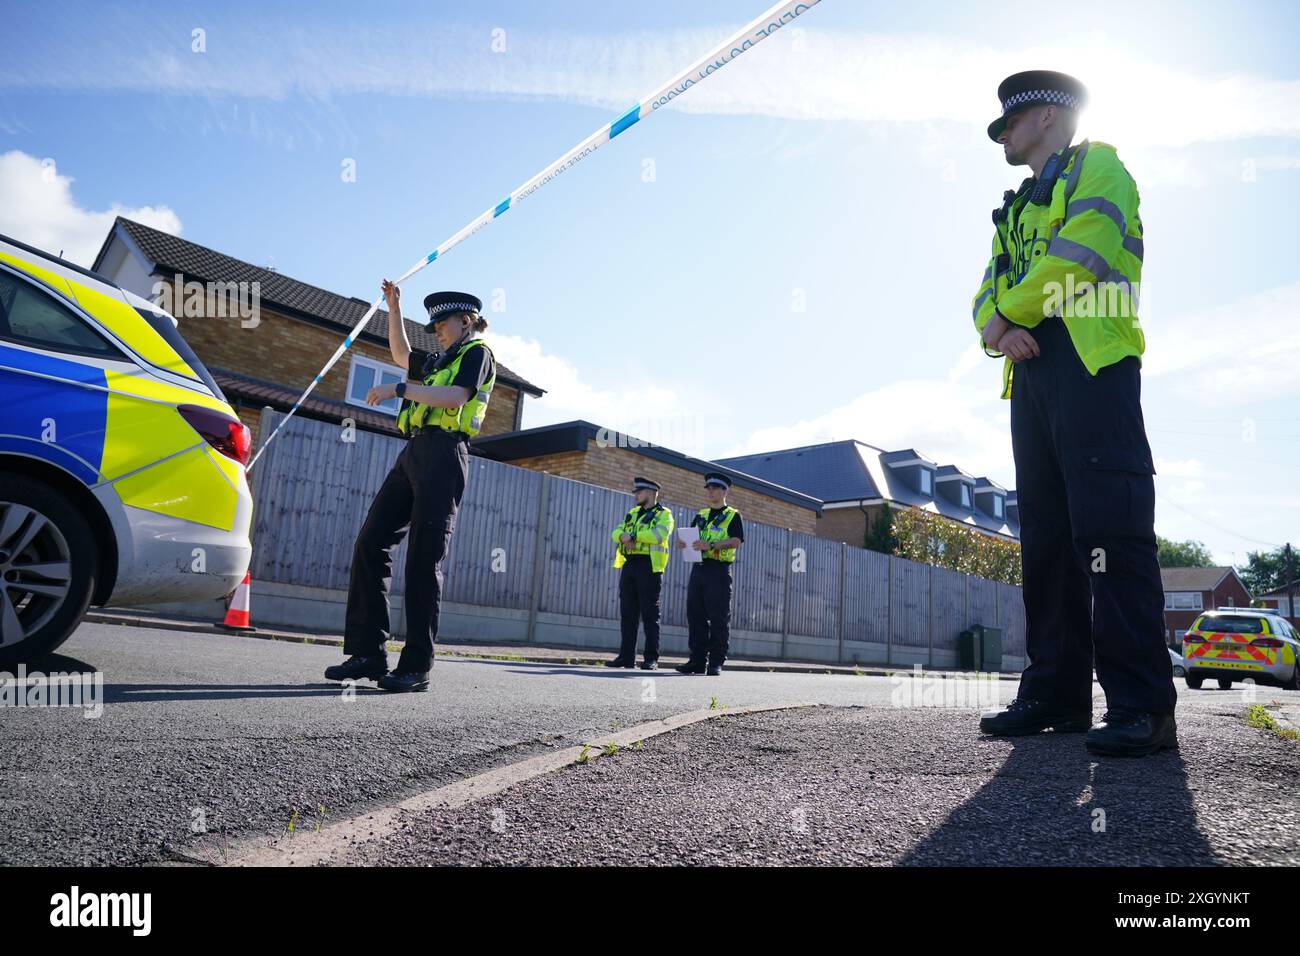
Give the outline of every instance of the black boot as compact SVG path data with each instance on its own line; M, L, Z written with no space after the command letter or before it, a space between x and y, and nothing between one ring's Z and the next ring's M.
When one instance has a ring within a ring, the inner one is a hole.
M642 670L657 670L659 665L657 659L647 659L642 662L641 667Z
M635 668L635 661L634 657L625 656L621 654L611 660L605 662L604 666L612 668L625 668L630 669Z
M324 673L326 679L336 681L367 679L377 680L385 676L388 672L387 658L383 655L365 657L355 655L348 658L344 663L328 667Z
M706 671L706 661L702 658L690 658L684 663L674 668L679 672L685 674L704 674Z
M980 729L983 733L998 736L1015 736L1031 734L1050 728L1058 732L1081 732L1087 730L1091 720L1091 714L1087 711L1071 713L1053 703L1040 700L1025 700L1018 698L1001 711L991 711L981 715Z
M708 662L706 673L709 676L719 676L722 671L724 660L721 658L710 658Z
M378 680L378 685L381 689L392 692L418 692L427 691L429 684L429 672L403 671L394 671Z
M1086 735L1085 744L1088 751L1094 754L1116 756L1146 756L1165 748L1177 748L1176 726L1173 715L1142 712L1125 708L1117 707L1108 709L1102 720L1091 728Z

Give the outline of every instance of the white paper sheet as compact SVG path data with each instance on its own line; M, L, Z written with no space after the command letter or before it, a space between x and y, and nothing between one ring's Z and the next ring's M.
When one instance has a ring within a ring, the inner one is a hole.
M687 547L678 552L684 562L691 563L699 563L702 559L703 552L692 549L692 542L699 540L699 528L691 526L677 528L677 535Z

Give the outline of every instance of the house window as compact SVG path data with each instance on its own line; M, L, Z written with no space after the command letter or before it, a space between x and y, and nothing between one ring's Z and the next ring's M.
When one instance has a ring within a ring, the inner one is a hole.
M993 499L993 508L994 516L998 518L1004 518L1004 506L1002 497L995 495Z
M932 478L931 472L925 468L921 468L919 473L920 477L920 492L927 495L932 495L933 491Z
M971 492L969 486L963 483L960 485L961 489L961 503L964 508L971 508Z
M362 407L371 408L364 400L368 391L377 385L394 384L406 380L407 376L405 370L363 356L353 355L351 361L346 399L347 403ZM395 398L372 407L396 416L401 403Z
M1167 592L1165 596L1165 610L1203 610L1203 605L1201 592Z

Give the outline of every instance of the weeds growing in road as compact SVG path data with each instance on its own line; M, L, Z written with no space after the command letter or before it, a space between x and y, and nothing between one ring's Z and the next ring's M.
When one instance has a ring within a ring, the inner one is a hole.
M1300 739L1300 732L1283 726L1276 719L1262 704L1254 704L1247 708L1243 716L1246 724L1250 727L1269 731L1285 739L1295 741Z
M590 760L590 752L592 748L588 745L584 744L582 749L575 763L582 764L587 764Z
M612 741L603 746L603 756L609 757L612 756L618 752L619 748L617 744Z

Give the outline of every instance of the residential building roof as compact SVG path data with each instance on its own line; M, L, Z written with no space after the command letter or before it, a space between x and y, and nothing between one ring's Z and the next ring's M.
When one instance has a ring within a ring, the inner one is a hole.
M474 441L475 450L485 457L506 461L567 452L587 452L591 441L600 439L602 432L619 442L618 447L670 465L703 475L711 471L722 472L732 479L734 486L746 489L820 513L822 502L814 496L720 463L700 459L609 430L588 421L576 420L568 422L479 438Z
M1165 591L1214 591L1229 574L1237 574L1231 566L1212 566L1210 567L1174 567L1161 569L1162 586Z
M1019 523L1013 516L996 517L978 508L965 508L939 495L923 493L911 479L909 469L923 467L939 478L951 477L973 483L975 492L1002 492L1006 490L986 478L974 478L952 464L942 466L913 449L886 451L855 439L720 459L718 463L821 499L829 505L840 503L888 503L909 506L941 515L987 532L1008 537L1019 537ZM1007 501L1014 502L1013 491L1006 494Z
M188 278L213 282L257 283L261 300L278 311L335 327L342 331L350 331L366 312L371 304L362 299L340 295L264 267L260 267L182 238L119 216L96 257L93 268L98 270L115 236L122 235L153 265L155 273L179 273ZM405 318L409 341L414 348L438 351L436 340L422 325ZM545 391L497 362L497 380L505 382L539 398ZM369 320L362 334L386 345L388 313L380 308Z

